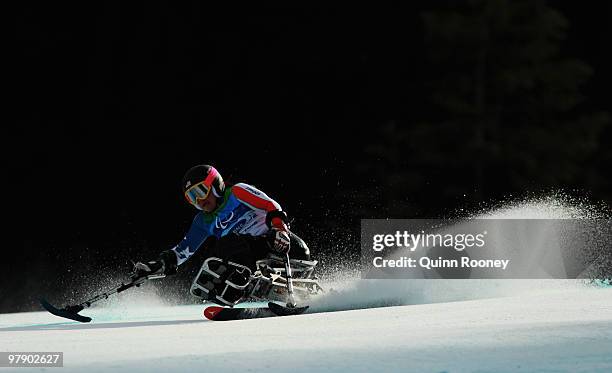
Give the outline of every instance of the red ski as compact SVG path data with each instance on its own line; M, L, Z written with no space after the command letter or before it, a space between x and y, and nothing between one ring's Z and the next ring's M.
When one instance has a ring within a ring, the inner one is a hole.
M268 307L233 308L217 306L209 306L204 309L204 315L207 319L215 321L224 321L237 320L261 318L276 316Z
M217 306L209 306L204 309L204 315L207 319L215 321L223 321L238 320L262 318L277 316L297 315L303 313L309 307L298 307L294 308L286 307L270 302L267 307L257 307L237 308L233 308Z

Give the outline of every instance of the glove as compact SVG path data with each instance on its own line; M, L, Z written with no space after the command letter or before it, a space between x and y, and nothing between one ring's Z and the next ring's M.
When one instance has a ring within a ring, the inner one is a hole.
M156 260L143 263L145 262L138 262L134 264L133 275L131 276L135 279L152 275L164 274L165 270L165 265L163 260Z
M157 260L146 262L139 262L135 263L132 278L139 278L152 275L157 275L161 274L170 275L177 273L177 261L175 253L170 250L162 252Z
M286 231L277 229L278 228L272 228L269 233L270 237L269 245L272 251L278 254L284 255L288 253L290 249L290 239L289 235Z

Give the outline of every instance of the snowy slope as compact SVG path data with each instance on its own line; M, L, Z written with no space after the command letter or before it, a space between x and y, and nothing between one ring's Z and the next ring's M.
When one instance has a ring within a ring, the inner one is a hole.
M224 322L205 321L201 316L202 306L101 308L83 312L95 318L91 325L68 322L43 312L0 315L0 351L65 351L63 371L131 371L284 371L288 372L337 371L365 372L380 371L458 372L465 371L593 371L612 372L612 289L564 285L531 291L520 291L515 295L463 301L315 313L292 317Z
M336 269L325 281L325 288L334 290L311 301L311 313L299 316L226 322L209 322L202 317L203 306L173 306L166 304L151 285L115 296L98 307L81 312L95 319L90 325L67 321L44 312L0 314L0 351L64 351L64 372L151 372L198 371L333 372L464 372L612 372L612 288L595 287L575 280L361 280ZM580 219L601 218L601 214L590 207L555 197L512 204L476 216L495 219ZM541 237L527 245L535 252L547 251ZM42 370L19 368L18 372Z

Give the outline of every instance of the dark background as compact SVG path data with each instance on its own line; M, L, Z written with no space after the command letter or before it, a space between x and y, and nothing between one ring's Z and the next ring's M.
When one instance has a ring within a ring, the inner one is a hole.
M37 309L35 298L43 294L59 302L92 293L83 283L95 281L102 287L101 273L128 273L127 261L149 259L180 241L195 212L180 193L180 181L187 168L200 163L214 164L228 182L249 182L275 198L294 219L294 229L312 245L316 254L348 261L354 258L360 218L448 217L513 198L559 192L607 206L611 205L612 133L610 122L610 11L606 2L492 1L437 1L393 7L378 2L367 5L302 5L278 3L223 7L200 2L107 2L91 5L21 2L14 13L14 49L7 56L7 134L3 135L5 168L4 221L8 222L3 246L0 312Z

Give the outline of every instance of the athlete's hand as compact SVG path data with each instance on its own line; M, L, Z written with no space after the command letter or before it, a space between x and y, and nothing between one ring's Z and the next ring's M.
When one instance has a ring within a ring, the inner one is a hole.
M176 256L174 252L170 250L167 250L160 253L159 258L155 260L146 262L138 262L134 264L132 275L135 279L152 275L172 275L177 273L177 267Z
M151 275L156 275L163 274L165 269L164 261L160 260L154 260L156 261L143 262L139 262L135 263L133 269L132 278L136 279L144 277Z
M270 246L273 252L284 255L288 253L290 249L290 237L287 231L278 229L276 228L272 228L269 233L270 237Z

